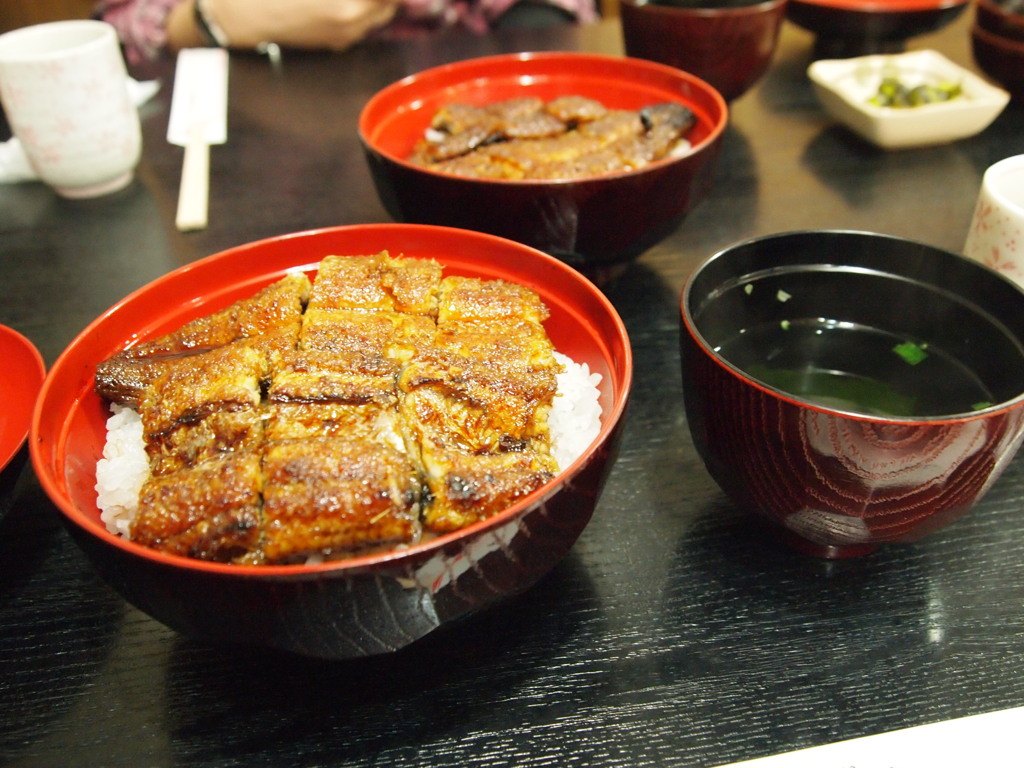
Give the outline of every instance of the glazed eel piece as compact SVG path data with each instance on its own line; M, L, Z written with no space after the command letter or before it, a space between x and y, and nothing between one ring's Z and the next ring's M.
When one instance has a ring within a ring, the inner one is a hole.
M444 275L436 261L393 258L385 252L372 256L326 256L312 285L294 274L247 299L113 357L97 367L96 388L107 399L137 408L141 416L150 468L130 534L134 540L165 552L218 561L255 564L286 563L413 543L428 535L452 531L495 513L550 479L556 471L546 421L560 368L542 325L548 311L534 291L511 283Z
M417 143L410 158L412 162L455 175L508 180L527 179L574 179L639 168L671 154L685 139L696 122L694 112L683 105L671 102L652 105L639 110L606 109L600 102L578 96L565 96L546 102L536 98L517 98L481 106L454 103L441 108L434 116L428 136Z

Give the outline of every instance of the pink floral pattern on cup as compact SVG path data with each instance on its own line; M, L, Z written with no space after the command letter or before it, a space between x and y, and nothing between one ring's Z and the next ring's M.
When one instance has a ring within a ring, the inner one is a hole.
M75 20L26 27L0 36L0 97L10 126L40 178L66 197L88 197L122 188L131 180L141 152L141 132L138 115L127 88L127 74L115 32L109 25L99 21Z
M985 172L964 248L964 255L979 261L1009 277L1024 286L1024 154L1004 159L993 165Z

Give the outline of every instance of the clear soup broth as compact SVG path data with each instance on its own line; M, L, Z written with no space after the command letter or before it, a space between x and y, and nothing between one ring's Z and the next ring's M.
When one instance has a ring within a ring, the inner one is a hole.
M721 356L755 379L803 400L833 409L883 417L933 417L967 413L991 406L998 401L974 372L942 349L923 340L904 338L869 326L811 318L767 322L745 329L734 335L719 348Z

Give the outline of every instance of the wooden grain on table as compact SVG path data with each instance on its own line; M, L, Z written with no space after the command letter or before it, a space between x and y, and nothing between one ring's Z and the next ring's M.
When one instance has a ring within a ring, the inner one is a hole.
M983 171L997 159L1024 152L1024 108L1014 103L982 135L947 146L888 153L873 149L826 119L805 76L812 38L788 23L775 61L764 81L734 103L714 190L670 238L645 253L606 293L625 319L636 357L635 390L622 450L592 523L567 559L531 591L391 656L347 662L315 661L258 649L212 647L180 636L127 605L98 578L61 526L57 511L27 472L0 527L0 763L9 766L535 766L709 766L1024 704L1024 464L1015 460L979 509L917 544L888 547L856 562L820 562L769 544L753 521L729 503L703 470L686 430L678 368L678 294L688 273L702 258L739 239L791 229L832 227L876 230L960 250ZM145 150L136 185L112 199L70 204L36 184L0 187L0 320L33 339L49 363L88 322L131 290L177 267L242 242L302 229L389 220L374 192L355 132L359 108L372 93L401 76L449 60L510 50L563 48L622 53L617 20L592 27L363 46L341 54L286 55L279 70L258 56L232 56L228 143L211 151L210 227L200 233L178 233L173 224L182 151L165 143L172 65L168 61L136 75L161 77L166 87L143 111ZM968 13L945 31L913 41L971 67Z

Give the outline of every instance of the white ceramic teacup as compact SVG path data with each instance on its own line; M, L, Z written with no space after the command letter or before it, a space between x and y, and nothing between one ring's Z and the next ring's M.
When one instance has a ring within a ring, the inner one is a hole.
M90 20L68 20L25 27L0 35L0 99L13 134L18 138L39 178L67 198L93 197L122 189L130 183L140 156L142 140L138 114L127 89L127 74L115 29L106 23Z
M1024 155L1017 155L1002 160L989 167L985 172L964 248L964 255L977 260L999 271L1024 286Z

